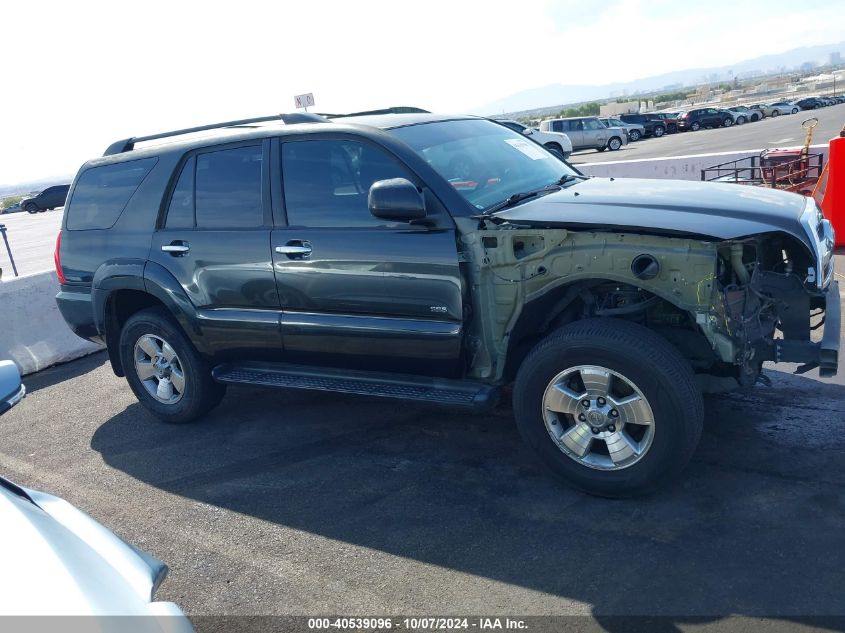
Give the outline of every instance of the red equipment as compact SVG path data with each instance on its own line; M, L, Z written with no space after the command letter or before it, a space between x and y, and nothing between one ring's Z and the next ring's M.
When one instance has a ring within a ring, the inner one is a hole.
M845 128L843 128L838 137L831 140L829 144L826 185L821 207L825 215L832 223L835 233L836 247L845 246Z

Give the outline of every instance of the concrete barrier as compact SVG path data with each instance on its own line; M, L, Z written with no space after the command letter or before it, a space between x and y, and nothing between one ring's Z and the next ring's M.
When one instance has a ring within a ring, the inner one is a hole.
M77 337L67 326L58 310L55 300L59 287L55 272L49 271L0 282L0 359L10 359L16 362L24 375L98 351L101 347Z
M656 178L660 179L701 180L701 170L711 166L760 154L761 149L727 152L701 154L662 158L638 159L634 160L579 164L575 166L585 174L600 177ZM811 153L823 152L826 161L827 144L811 145Z

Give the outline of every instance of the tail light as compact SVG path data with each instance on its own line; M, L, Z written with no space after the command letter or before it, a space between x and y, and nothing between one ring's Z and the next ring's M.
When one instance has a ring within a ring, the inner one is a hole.
M60 284L65 284L66 281L61 264L61 258L60 253L62 232L60 231L57 236L55 249L54 254L54 260L56 271L57 277Z

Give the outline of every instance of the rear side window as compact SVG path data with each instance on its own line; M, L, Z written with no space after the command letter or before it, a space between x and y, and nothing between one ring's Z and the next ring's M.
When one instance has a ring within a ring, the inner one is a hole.
M81 174L78 178L70 204L67 211L67 230L107 229L113 226L135 192L157 161L157 157L90 168Z
M222 150L196 155L195 178L195 209L196 227L201 228L251 228L264 226L264 218L262 200L262 161L263 151L261 145L256 145Z

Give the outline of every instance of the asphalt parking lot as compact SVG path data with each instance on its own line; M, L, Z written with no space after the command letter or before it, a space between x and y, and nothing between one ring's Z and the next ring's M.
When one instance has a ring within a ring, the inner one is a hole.
M820 120L814 131L814 144L822 144L837 136L845 123L845 103L811 111L803 111L793 115L784 115L738 126L672 134L659 138L648 138L627 145L618 151L606 151L601 153L594 150L586 150L573 153L571 163L576 164L597 163L641 159L760 149L768 147L781 147L798 146L804 143L805 133L801 126L802 121L813 116Z
M7 237L19 275L26 275L53 269L53 253L57 235L61 227L63 208L36 214L22 212L0 215L0 223L6 226ZM3 271L3 279L7 280L13 277L13 271L6 248L0 238L0 267Z
M819 616L845 616L843 530L845 526L845 380L768 371L774 385L707 399L705 435L690 467L677 482L650 498L626 501L599 500L575 493L550 479L519 440L507 407L485 416L337 395L231 388L222 406L199 425L169 426L156 422L135 400L124 381L112 375L106 356L101 353L27 377L28 397L0 420L0 472L19 483L63 496L129 541L169 563L172 572L157 598L177 602L203 631L202 616L221 614L582 615L606 630L626 630L614 615L666 616L650 630L738 630L736 616L760 630L792 630ZM839 255L838 268L845 271L845 256Z

